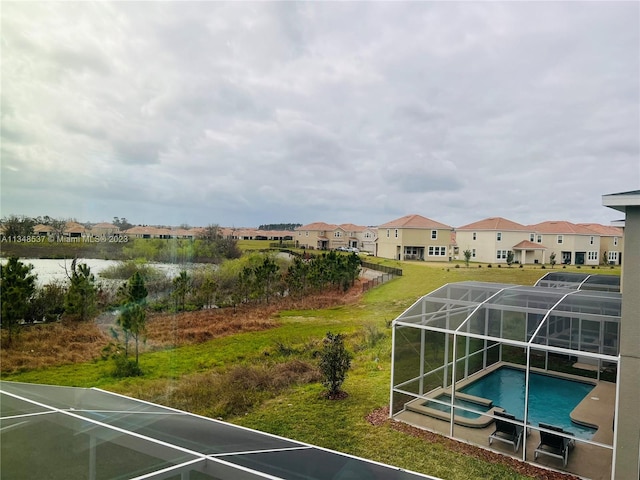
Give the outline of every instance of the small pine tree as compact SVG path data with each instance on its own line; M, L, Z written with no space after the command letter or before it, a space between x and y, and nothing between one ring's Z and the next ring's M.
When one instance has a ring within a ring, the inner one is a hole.
M69 314L83 321L92 317L97 312L97 289L95 283L95 276L91 274L90 267L85 264L81 264L76 267L74 266L72 275L70 279L70 284L65 301L65 311Z
M8 333L7 343L11 345L13 338L13 333L17 334L20 323L24 318L28 311L30 302L35 292L35 285L36 275L30 275L33 265L26 265L19 261L18 257L11 257L5 266L0 266L0 281L1 313L0 320L2 329L6 329Z
M328 387L327 398L337 398L341 392L341 387L346 377L347 371L350 369L352 356L346 349L344 343L344 336L341 334L335 334L328 332L325 338L320 360L320 369L323 376L324 376L323 385Z
M514 258L514 252L509 250L507 253L506 262L509 267L513 264Z
M550 264L552 268L553 268L556 263L556 256L555 252L552 252L550 256Z
M125 338L125 359L128 355L128 346L129 338L133 338L135 343L135 370L138 371L139 359L139 341L144 338L146 331L146 314L145 309L146 299L148 292L145 286L143 278L139 272L135 272L130 279L121 290L123 301L122 311L118 319L118 323L123 330Z

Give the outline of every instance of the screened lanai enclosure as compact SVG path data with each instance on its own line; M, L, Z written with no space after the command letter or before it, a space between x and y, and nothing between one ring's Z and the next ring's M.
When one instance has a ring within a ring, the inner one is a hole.
M1 381L0 386L0 450L1 454L0 479L94 479L248 480L260 479L321 480L373 479L408 480L433 478L306 444L97 389L62 387Z
M448 284L421 298L394 320L390 410L393 418L480 446L589 478L610 478L614 446L613 437L621 303L618 276L560 274L545 277L535 286L471 282ZM549 435L568 447L558 456L543 445Z

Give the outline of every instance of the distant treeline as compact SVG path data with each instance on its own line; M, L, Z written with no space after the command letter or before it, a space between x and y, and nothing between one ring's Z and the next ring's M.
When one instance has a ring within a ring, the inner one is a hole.
M258 226L258 230L267 230L265 231L275 230L294 231L294 229L303 225L299 223L278 223L276 224L266 224Z

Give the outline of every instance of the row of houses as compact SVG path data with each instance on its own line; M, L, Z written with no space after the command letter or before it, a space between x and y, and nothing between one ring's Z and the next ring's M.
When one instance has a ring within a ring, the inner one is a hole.
M524 264L549 263L553 254L556 263L574 265L622 264L622 228L591 223L576 224L566 221L549 221L527 226L501 217L488 218L456 228L413 213L377 226L361 226L349 223L340 225L317 222L298 227L295 231L269 231L247 228L220 228L222 237L240 240L265 240L295 243L299 248L325 250L352 248L380 257L399 260L418 260L446 262L464 258L464 251L470 251L471 261L487 263L506 263L511 251L514 262ZM205 228L172 228L152 226L137 226L122 231L112 223L100 223L87 227L75 222L67 222L62 232L56 232L52 226L38 225L34 226L34 234L68 239L120 235L133 239L196 239L205 232Z
M574 265L622 264L622 228L595 224L576 224L566 221L549 221L531 225L525 225L500 217L489 218L456 228L419 215L407 215L375 227L362 227L351 224L334 225L321 222L312 223L297 228L294 238L299 247L314 249L337 249L343 247L354 247L379 257L400 260L420 260L445 262L464 258L464 251L470 251L471 261L489 263L506 263L511 251L514 262L523 264L549 263L553 254L556 263Z
M126 236L131 239L181 239L194 240L204 234L207 229L200 227L189 228L149 226L136 226L123 230L111 223L99 223L94 225L86 226L76 222L67 222L59 231L50 225L39 224L34 227L34 235L47 236L53 240L57 239L94 238L116 235ZM293 231L272 231L244 228L221 228L220 233L223 237L240 240L250 240L293 241Z

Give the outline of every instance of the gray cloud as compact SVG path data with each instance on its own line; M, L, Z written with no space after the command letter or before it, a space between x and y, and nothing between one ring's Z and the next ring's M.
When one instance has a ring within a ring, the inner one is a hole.
M607 222L618 216L600 205L601 194L638 188L640 181L640 5L622 2L455 3L451 2L347 3L110 2L104 3L9 2L3 5L2 126L2 213L45 214L99 221L122 215L135 222L250 226L274 221L378 224L409 213L418 213L455 226L497 214L527 224L549 219Z

